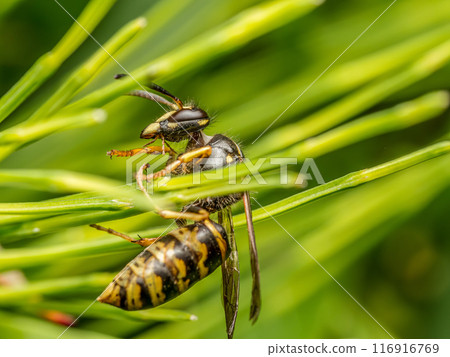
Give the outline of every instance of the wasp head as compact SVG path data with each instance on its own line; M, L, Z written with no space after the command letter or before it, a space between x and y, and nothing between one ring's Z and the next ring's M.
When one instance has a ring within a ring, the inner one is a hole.
M167 141L178 142L189 138L190 134L201 130L210 124L210 118L206 112L200 108L187 106L177 110L171 111L163 115L155 122L147 126L141 133L140 137L146 139L159 138L164 137Z
M168 141L177 142L187 139L191 136L191 133L198 132L210 124L210 119L207 113L203 110L197 107L189 105L184 105L181 100L169 92L165 89L154 83L149 83L145 85L152 90L156 91L172 99L173 103L156 94L143 90L135 90L127 94L140 97L166 105L173 110L163 115L155 122L147 126L141 133L140 137L144 139L150 139L163 138ZM113 78L118 79L128 76L124 74L118 74Z

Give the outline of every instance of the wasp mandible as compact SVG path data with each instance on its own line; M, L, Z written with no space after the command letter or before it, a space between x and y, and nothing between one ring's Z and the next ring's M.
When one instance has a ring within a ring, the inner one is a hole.
M223 296L228 338L232 337L238 309L239 281L239 267L230 206L243 199L249 237L252 276L253 280L250 319L253 323L257 320L261 307L259 265L251 209L249 192L244 192L200 199L184 207L182 213L166 215L165 211L158 212L162 217L175 219L180 227L157 241L159 256L152 247L155 240L132 241L144 245L150 245L140 255L130 262L101 296L99 300L129 310L130 299L137 298L137 290L142 291L142 287L136 288L138 272L148 274L147 278L158 280L161 285L163 280L155 268L146 268L142 270L131 267L141 266L145 257L151 254L154 258L145 260L154 265L157 259L167 269L177 264L168 261L167 256L172 254L177 244L173 237L187 246L198 238L207 236L226 241L225 255L214 260L215 264L208 267L208 274L191 276L186 288L207 275L222 264L223 288ZM157 94L142 90L131 91L128 95L141 97L168 106L171 110L143 129L140 138L152 140L141 148L129 150L108 150L108 156L128 157L143 153L150 154L169 154L169 159L162 170L148 175L144 174L149 164L142 165L136 176L139 187L147 194L143 182L169 175L185 175L193 172L195 163L201 162L200 171L216 169L244 161L244 154L238 145L231 139L221 134L209 136L202 131L210 124L210 116L203 110L193 105L184 105L180 99L158 85L152 83L147 86L152 90L169 97L172 102ZM167 142L178 142L188 140L184 152L177 154ZM148 296L140 295L138 301L133 307L142 308L156 306L148 301ZM170 289L158 301L163 303L185 291ZM97 225L92 226L129 240L133 240L125 235ZM207 249L207 257L214 252L212 245L197 245L197 249ZM199 233L206 223L217 228L206 233ZM218 212L219 225L209 219L209 213ZM161 146L149 146L159 139L163 142ZM193 225L186 225L186 218L198 222ZM201 257L202 252L193 249L193 253ZM163 288L152 291L163 293ZM175 285L184 284L175 279ZM200 219L199 212L207 215ZM117 80L125 75L116 75ZM121 302L126 297L126 303ZM121 285L117 284L120 279ZM120 277L125 276L125 280Z

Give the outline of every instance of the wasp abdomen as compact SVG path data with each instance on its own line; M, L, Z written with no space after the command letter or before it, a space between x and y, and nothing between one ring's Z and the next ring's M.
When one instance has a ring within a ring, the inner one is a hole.
M116 306L126 310L136 310L158 306L181 294L197 282L213 272L228 256L230 249L224 227L210 220L206 220L174 230L144 250L121 271L98 298L98 301Z

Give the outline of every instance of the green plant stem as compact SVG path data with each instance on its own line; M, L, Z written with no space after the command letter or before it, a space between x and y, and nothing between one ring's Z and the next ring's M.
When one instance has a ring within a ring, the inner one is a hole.
M19 169L6 169L0 171L0 185L14 187L23 187L29 189L37 189L52 192L66 193L92 191L103 191L107 188L113 190L121 186L121 182L103 177L95 175L63 170Z
M96 200L104 202L107 204L112 199L102 194L97 194L94 192L90 191L88 192L75 194L73 195L60 197L44 201L43 202L55 205L57 205L61 202L67 201L72 202L78 201L79 202L88 202L91 200ZM20 223L32 220L36 220L48 218L55 215L53 214L45 213L35 214L31 214L23 215L0 215L0 227L2 226ZM133 201L121 200L120 201L131 207ZM116 197L111 201L115 204L114 202L119 202ZM35 185L30 187L36 189Z
M90 197L77 195L47 201L27 203L10 203L0 204L0 227L0 234L10 238L6 241L17 238L21 235L25 237L34 236L54 230L59 226L69 227L83 224L87 224L130 216L147 211L144 206L149 204L145 200L139 211L135 205L134 200L124 195L121 199L117 198L120 190L116 189L115 200L107 196L95 198L94 194ZM278 176L261 177L262 183L255 180L246 183L235 185L229 183L225 184L216 184L211 187L207 186L192 190L183 190L173 194L169 194L162 197L163 201L183 204L191 202L197 199L214 195L223 195L229 193L258 189L262 191L280 186ZM287 183L282 187L287 188L298 186L298 175L287 175ZM91 213L68 214L77 211L95 211ZM66 214L65 216L51 217L51 213L58 214ZM1 213L10 215L2 217Z
M125 209L118 211L99 211L83 213L73 213L47 218L39 219L35 221L29 221L15 225L0 227L0 242L9 242L21 239L37 237L45 233L49 233L57 231L61 229L66 228L113 220L130 217L143 212L136 209Z
M6 144L13 144L22 145L29 142L40 139L53 133L59 131L95 125L106 120L106 111L99 109L95 109L72 115L54 117L46 122L39 122L33 125L24 125L20 124L0 132L0 155L4 151L2 146Z
M77 200L71 200L61 201L56 203L51 201L15 203L0 203L0 214L26 214L24 215L40 213L54 213L61 214L75 211L98 210L120 210L126 208L131 208L130 202L122 202L118 200L104 200L89 199Z
M322 185L317 186L311 189L253 211L253 218L254 222L270 218L270 216L280 214L307 203L343 190L355 187L380 178L403 170L429 160L450 153L450 141L445 141L427 147L396 159L374 167L351 173ZM245 225L245 216L241 214L234 217L235 225Z
M213 192L209 191L212 188L220 190L217 186L227 185L234 182L234 178L238 182L248 175L251 176L257 176L268 171L279 170L281 164L287 163L291 160L280 157L279 162L274 163L266 159L261 159L261 165L258 161L246 160L246 163L242 163L234 166L221 168L216 170L197 172L193 174L172 177L169 181L165 182L164 185L160 185L159 181L155 181L155 191L159 192L170 191L174 191L182 189L193 189L193 185L201 184L203 188L204 194L209 194ZM248 186L249 189L257 187L258 183L252 182L251 184L256 186ZM176 192L173 197L176 199Z
M444 91L440 91L430 93L413 100L399 104L391 108L365 116L326 132L318 136L308 139L280 152L274 155L304 159L310 157L316 158L322 155L363 140L383 134L405 129L418 124L442 114L449 106L449 93Z
M29 295L33 295L37 293L54 294L61 294L67 291L71 292L78 283L84 279L72 278L72 281L63 288L58 291L52 290L55 283L54 279L33 283L17 288L8 289L2 300L0 297L0 304L12 307L20 306L25 311L38 316L44 311L61 311L76 316L93 302L86 300L78 300L65 302L55 301L40 301L36 303L27 299ZM115 319L137 321L189 321L196 320L196 316L186 312L178 310L160 308L147 310L135 311L126 311L101 303L93 305L83 316L90 318ZM96 280L102 283L103 277L94 275L86 281L91 286L93 281L96 286ZM17 291L20 291L20 295L24 299L17 299ZM11 297L8 301L8 296ZM86 286L81 287L86 288Z
M441 171L449 161L442 159L435 163L425 164L424 170L420 166L399 174L385 182L374 183L368 187L361 188L338 199L330 202L329 206L321 208L325 211L322 217L331 217L322 229L313 230L307 233L294 236L310 254L325 267L336 278L340 281L338 274L351 267L351 263L363 257L368 251L385 238L389 237L389 233L403 223L407 222L421 212L448 186L449 171L445 172ZM277 306L266 313L269 319L282 313L287 313L313 295L323 286L331 282L328 275L318 268L314 260L300 258L303 253L299 246L286 234L287 244L284 254L279 258L281 262L295 261L296 264L282 263L276 267L262 267L261 274L266 277L267 281L280 275L282 271L287 271L289 264L294 271L282 284L282 290L295 285L300 277L304 289L293 289L289 299L281 306ZM273 288L268 300L275 298L276 292ZM249 308L244 300L242 305L245 309ZM337 219L335 218L342 211L346 212Z
M10 129L13 131L24 131L26 127L29 133L33 133L36 123L47 122L54 120L51 116L66 104L74 95L91 81L94 76L107 62L110 58L141 31L146 25L146 21L142 17L132 21L126 25L105 44L104 48L100 48L91 58L69 77L59 89L26 121ZM4 159L21 146L20 142L2 146L0 152L0 160ZM57 121L55 124L49 124L49 126L57 126L59 130L65 129L65 130L73 128L73 124L65 127L58 126L63 123ZM53 132L51 129L47 135ZM38 126L37 130L41 129Z
M196 320L196 316L183 311L170 309L158 308L136 311L126 311L104 304L93 304L83 315L84 318L99 318L103 320L108 319L112 319L138 321L189 321ZM21 309L37 314L43 310L52 310L61 311L76 316L88 306L92 303L92 301L86 300L69 300L62 301L41 301L35 304L27 302L24 307L24 302L16 302L21 305Z
M82 197L88 199L102 195L108 195L114 199L123 200L130 203L130 207L134 207L144 211L151 210L155 210L157 206L164 207L170 207L171 203L154 194L151 200L144 196L141 191L126 185L122 185L117 181L94 175L84 174L60 170L28 170L0 170L0 185L14 186L43 189L54 192L76 192L97 191Z
M435 46L450 38L450 24L445 25L384 49L341 64L337 63L318 81L305 92L302 96L279 120L284 121L286 117L293 117L345 94L358 87L408 64L412 58L416 58ZM230 127L237 127L248 136L259 135L262 128L271 123L301 92L305 88L314 80L318 73L314 73L314 76L305 78L306 73L301 73L277 86L269 88L255 99L246 101L241 105L233 106L221 114L221 120L215 124L218 132L225 130ZM265 104L271 102L270 108ZM248 113L253 114L249 117Z
M445 91L431 93L380 112L369 115L314 138L310 139L284 151L279 155L286 157L296 157L302 159L309 157L316 157L363 139L395 130L400 130L440 114L448 105L448 95ZM178 190L178 192L163 197L168 201L183 203L196 198L222 194L243 190L261 189L268 188L253 182L251 187L243 185L236 191L236 186L228 185L230 173L230 168L226 168L214 174L222 179L216 181L210 181L210 173L204 172L195 177L191 175L187 176L174 177L162 187L155 186L155 191L173 191ZM77 175L73 173L62 174L54 171L49 175L48 171L40 172L25 170L8 174L8 171L0 171L0 182L8 182L15 185L24 185L37 184L39 188L67 192L71 192L79 190L104 190L108 183L103 179L87 176L77 183ZM255 172L242 165L233 168L237 181ZM0 224L9 224L24 220L19 217L0 217ZM280 166L272 165L267 160L258 172L276 169ZM191 189L193 180L203 183L201 189ZM86 206L95 197L91 194L85 194ZM114 182L109 183L116 190L118 183ZM106 196L103 201L108 205L109 200ZM132 205L132 200L125 198L125 201ZM41 214L30 218L41 219ZM52 200L53 204L58 204Z
M168 191L192 188L193 182L201 182L205 194L212 195L213 192L208 189L209 184L211 188L226 184L230 181L230 177L235 177L237 181L246 176L278 169L283 162L293 164L288 158L296 158L301 160L307 158L313 158L354 143L382 134L407 128L438 116L449 107L449 94L445 91L436 91L410 101L402 103L388 109L362 117L316 137L307 140L280 152L273 154L273 158L280 160L280 164L275 164L266 159L257 171L253 167L259 167L257 161L253 160L254 166L248 167L242 164L217 170L213 172L204 172L188 175L174 177L163 186L155 186L155 191ZM215 177L217 181L212 181L210 177ZM222 189L219 186L217 193Z
M286 148L305 139L316 135L360 113L393 94L422 79L430 75L446 64L450 59L450 41L446 41L428 52L403 71L388 78L384 78L357 91L323 109L318 111L304 119L298 123L290 124L276 130L270 131L270 135L261 138L256 143L249 147L250 155L252 157L260 156Z
M0 99L0 122L1 122L50 77L73 52L84 42L88 35L84 29L80 27L80 23L90 34L114 4L117 0L91 0L86 7L77 20L79 24L73 23L69 30L53 49L53 50L41 56L25 75Z
M73 257L85 257L90 255L105 254L121 250L121 251L134 250L139 251L140 247L126 242L118 238L111 237L88 242L79 243L63 244L51 247L39 248L29 249L31 248L9 249L0 251L0 271L6 271L12 269L17 269L48 264L50 262Z
M90 59L80 66L64 83L27 121L27 123L32 123L36 121L48 117L64 106L75 94L88 84L103 67L119 50L136 36L148 24L144 18L138 18L123 26L111 39L107 41L103 48L99 48Z
M373 181L406 169L450 152L450 141L445 141L430 146L386 163L367 169L354 172L327 183L299 193L290 197L258 209L253 210L253 219L255 223L286 212L305 204L326 196ZM80 255L98 254L100 252L107 253L128 245L123 242L114 241L110 239L98 240L98 241L64 245L57 247L9 250L0 253L0 267L6 270L15 267L22 268L41 264L47 261L57 260ZM144 237L156 237L168 227L159 227L138 235ZM234 225L237 227L246 225L245 214L239 214L234 217ZM23 229L14 233L19 237L23 237L30 232ZM61 228L65 226L63 221L55 225ZM95 223L95 218L91 217L90 223ZM450 171L450 165L447 166Z
M4 334L7 330L6 336L11 336L11 338L31 339L42 338L40 339L56 338L66 330L65 326L58 325L50 321L46 321L40 317L39 318L26 316L19 313L11 313L4 310L0 310L0 328ZM95 338L100 339L111 339L115 337L93 331L88 331L77 328L71 328L64 333L64 338L79 339L91 339Z
M119 251L123 252L128 251L134 251L139 252L143 248L135 244L132 244L112 235L104 235L105 238L99 238L91 241L78 243L60 244L56 246L10 249L0 251L0 271L4 271L12 269L19 269L47 264L48 262L59 261L70 258L79 257L85 257L91 255L106 254ZM168 227L156 227L146 231L137 233L126 233L133 238L137 238L142 237L147 238L158 237Z
M293 175L289 173L286 178L286 184L280 184L280 175L275 175L268 177L259 176L258 179L253 178L248 182L237 183L222 181L219 183L215 183L212 185L203 185L191 189L179 190L172 194L167 195L169 199L180 203L187 203L195 201L196 199L210 197L226 195L226 194L257 190L259 192L264 191L269 189L284 188L301 187L302 182L301 179L302 176Z
M184 12L188 7L194 3L194 0L168 0L164 1L157 1L147 12L142 15L150 25L143 32L130 46L127 46L125 57L127 57L144 46L148 45L150 39L167 24L174 20L179 14Z
M380 112L369 115L314 138L308 140L281 153L280 156L289 157L296 157L302 159L309 157L317 157L331 151L370 137L395 130L403 129L437 115L443 111L448 105L448 95L445 91L431 93ZM236 167L219 170L212 175L221 179L216 181L211 180L211 173L203 172L196 177L192 175L174 177L164 186L155 185L155 192L179 190L177 192L161 196L167 202L185 203L192 199L240 191L241 190L264 189L269 187L252 182L251 186L240 185L237 191L235 186L229 186L230 176L235 177L237 182L247 175L253 175L256 171L243 165L237 165ZM61 174L57 172L40 172L26 170L18 172L13 170L12 175L0 170L0 183L6 181L13 185L30 184L38 184L37 188L67 190L66 186L78 177L73 173ZM71 190L98 190L104 192L108 184L101 179L93 178L88 176ZM40 220L44 218L40 215L33 215L28 218L17 216L6 216L0 217L0 225L11 224L30 219ZM258 172L262 173L266 171L279 169L279 165L275 165L266 160ZM118 183L114 182L109 183L116 199L119 192ZM96 195L87 193L82 198L86 199L86 205ZM123 201L132 205L134 201L128 196L124 195ZM201 182L203 187L192 189L192 182ZM20 231L33 235L33 230L22 227ZM101 221L101 213L97 212L95 218ZM109 200L106 196L103 201L108 204ZM94 223L84 219L81 222ZM109 218L111 213L104 212ZM237 173L230 175L231 170ZM57 204L56 200L52 200L53 204Z
M121 81L110 84L92 93L70 106L70 108L91 107L100 107L131 90L136 88L136 80L144 85L157 78L173 76L175 72L180 73L199 66L221 53L230 51L247 43L254 39L288 23L312 10L323 2L319 0L285 0L283 1L267 1L245 10L224 24L213 30L192 40L184 45L145 65L132 73L133 78L125 78Z
M12 287L0 287L0 304L19 299L27 299L41 295L52 295L71 292L78 292L82 288L89 291L94 290L99 292L102 288L106 287L108 283L112 281L114 274L98 273L84 276L70 277L66 277L57 279L53 279L44 281L32 282L22 286Z
M449 162L441 159L440 162L425 164L426 168L417 167L400 174L386 182L375 183L369 187L361 188L336 200L331 200L328 205L320 205L320 214L304 211L297 213L306 219L295 219L299 216L290 215L291 221L284 219L283 224L292 235L309 252L335 277L340 281L338 274L343 272L384 238L401 223L409 219L426 207L446 185L450 172L441 176L440 171ZM265 279L265 284L269 297L264 301L275 301L281 285L289 293L282 298L283 302L266 311L265 322L271 325L271 319L279 319L280 313L289 313L326 285L338 288L326 273L318 267L315 261L306 255L288 234L279 229L276 223L272 222L276 229L276 238L262 234L258 235L258 243L264 254L259 257L268 263L277 259L277 265L261 264L261 274ZM209 313L217 304L216 299L209 290L205 292L201 307L196 312L203 323L187 333L185 337L194 338L207 335L208 330L223 326L223 320L215 315L208 319ZM176 336L181 334L184 327L178 323L143 332L138 338L162 338L166 336ZM306 232L298 227L311 218L321 218L325 221L323 227ZM248 266L241 268L241 287L251 286L251 275ZM240 316L246 316L250 309L249 299L240 299ZM254 329L251 324L241 320L241 329ZM240 253L243 264L248 258L244 248ZM384 332L373 324L380 337L385 337ZM411 194L416 194L415 200L411 200ZM302 289L296 288L300 280ZM295 228L294 220L298 220L297 229ZM349 207L358 207L358 209L349 209ZM368 224L359 224L362 220ZM418 193L417 186L422 188ZM302 215L307 212L307 216Z

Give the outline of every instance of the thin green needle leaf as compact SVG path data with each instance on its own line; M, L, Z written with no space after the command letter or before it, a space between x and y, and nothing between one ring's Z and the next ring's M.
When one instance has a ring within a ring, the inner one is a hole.
M22 145L29 142L40 139L56 132L66 130L96 125L106 120L106 111L100 109L96 109L73 115L58 116L50 118L47 122L41 122L31 125L26 125L20 124L10 128L0 133L0 145L13 144ZM0 154L4 152L3 148L0 148Z
M26 130L32 134L34 129L42 131L41 127L34 127L36 122L48 122L54 120L51 116L66 104L74 95L91 81L96 73L104 66L111 57L140 32L146 25L146 21L142 18L138 18L125 26L105 44L104 48L100 48L91 58L69 77L67 81L26 121L10 129L12 131L22 131ZM23 144L14 142L9 145L2 146L0 152L0 160L6 157ZM60 122L56 121L53 125L58 127L60 131L64 129ZM69 125L64 128L69 129L77 126ZM51 130L46 135L54 132Z
M406 169L426 161L450 153L450 141L444 141L425 148L372 168L366 169L351 173L322 185L317 186L311 189L253 211L253 219L255 222L269 218L272 215L280 214L307 203L343 190L355 187L380 178ZM240 214L234 218L236 225L245 225L245 215Z
M195 0L166 0L154 3L148 11L142 15L147 21L151 25L146 28L139 37L129 46L128 45L126 50L127 54L131 54L144 46L147 46L149 39L152 37L167 24L175 20L178 14L185 12L194 1Z
M25 75L0 99L0 123L28 97L46 81L50 76L56 72L61 65L85 40L89 35L78 23L73 23L68 31L52 51L41 56ZM91 0L79 17L78 21L89 33L93 31L117 0Z
M393 94L422 79L425 78L444 66L450 59L450 41L446 41L428 52L403 71L388 78L384 78L334 103L323 109L318 111L297 123L287 125L276 130L270 131L270 135L264 136L249 148L250 156L261 156L288 147L305 139L314 136L343 122L360 113Z
M29 304L28 301L42 295L46 296L65 295L76 292L90 292L94 291L99 292L110 283L115 275L110 274L91 274L91 275L76 277L68 277L61 279L52 279L28 283L22 286L10 287L0 287L0 306L10 305L11 306ZM193 315L182 311L166 309L154 309L146 311L140 311L130 312L121 310L117 308L96 303L90 310L93 316L105 318L125 318L133 320L144 321L152 320L161 321L178 321L183 320L191 321L197 318ZM71 313L76 314L81 312L80 306L75 305L71 307L70 311L62 310ZM39 303L39 309L45 309L46 305L50 308L55 309L58 305L55 306L46 304L43 306Z
M0 313L0 329L2 332L2 337L7 338L34 339L39 338L43 339L56 338L67 329L65 326L57 325L53 322L47 321L40 317L39 318L26 316L16 313L11 313L1 310ZM64 338L85 339L111 339L115 337L109 335L93 331L88 331L77 328L71 328L64 333Z
M310 157L316 158L322 155L366 139L387 133L408 128L440 115L449 107L450 101L449 93L444 91L430 93L408 102L401 103L391 108L362 117L317 136L304 141L276 154L287 157L296 157L300 159L304 159Z
M323 2L322 0L285 0L281 1L267 1L245 10L224 24L213 30L192 40L184 45L140 68L132 73L132 78L125 78L119 82L113 83L94 92L69 107L100 107L136 87L136 80L144 85L148 82L157 78L173 76L175 72L180 73L199 66L217 55L244 45L252 40L278 28L311 11Z
M56 170L22 169L8 170L0 170L0 185L12 187L23 187L33 189L43 190L51 192L59 192L63 193L67 192L102 191L109 187L112 189L122 186L120 182L100 176L63 170Z
M283 224L296 240L341 283L340 274L376 244L401 223L419 212L446 186L450 172L441 175L440 171L449 163L444 158L432 165L428 165L426 171L418 167L408 172L404 172L387 182L380 182L369 187L359 189L321 207L319 216L328 220L320 227L305 234L298 235L294 229L295 223L285 220ZM332 280L296 243L296 242L273 221L277 239L273 239L273 235L259 236L259 248L264 248L264 243L270 243L264 250L264 261L277 261L277 265L261 264L261 275L264 279L264 285L268 291L265 301L275 301L283 290L282 302L265 312L264 324L271 326L272 321L278 321L280 314L290 312L326 285L339 289ZM167 325L138 334L139 338L161 338L165 336L177 336L183 333L184 337L195 338L208 336L208 330L223 331L223 318L215 316L208 318L211 310L217 309L217 298L208 291L201 307L195 310L203 324L196 325L188 333L182 332L183 328L181 324ZM245 316L250 310L250 299L240 299L240 314ZM242 269L241 286L251 286L251 276L247 266L247 273ZM300 220L297 215L291 215L291 221L298 221L299 225L319 214L315 212ZM241 320L239 327L254 333L254 326ZM415 201L411 202L411 193L416 192L416 187L424 187ZM351 300L346 300L351 306L355 306ZM347 209L350 207L358 207L358 209ZM336 218L341 211L345 213ZM361 221L368 222L362 226ZM302 289L297 288L300 284ZM364 311L360 313L365 316Z
M302 181L297 175L289 174L285 177L286 181L284 184L280 184L280 175L276 175L268 177L264 177L259 175L257 179L253 178L249 179L248 182L229 182L225 180L224 181L216 182L212 185L202 184L200 187L177 191L173 194L168 194L167 198L174 200L181 203L186 203L194 201L197 199L202 198L226 195L226 194L257 190L259 192L276 188L284 188L301 187Z
M72 213L48 218L38 219L35 221L28 221L15 225L0 227L0 242L8 242L28 238L36 237L46 233L56 232L64 228L73 227L106 221L120 219L130 217L143 212L136 209L124 209L126 210L114 211L99 211L83 213ZM5 220L9 223L14 223L16 216L10 216ZM30 216L36 219L40 217ZM19 216L23 221L23 216ZM1 217L0 215L0 221L2 221Z
M70 200L56 202L52 201L18 203L0 203L0 214L24 214L24 215L40 213L57 213L59 214L77 211L96 210L120 210L126 208L132 208L131 202L122 202L118 200L102 200L90 199L78 200L74 199Z
M22 300L23 303L26 303L25 299L28 299L43 295L49 296L54 295L72 293L80 293L82 290L90 292L100 292L102 288L107 286L112 280L114 276L113 274L100 273L83 276L69 277L32 282L22 286L8 287L0 287L0 305L6 305L9 301L13 303Z
M115 199L129 201L130 207L134 207L144 210L153 210L156 206L169 207L171 206L170 202L162 201L159 196L153 195L151 200L144 196L142 192L130 186L122 185L116 181L94 175L84 174L61 170L25 170L0 170L0 185L13 186L42 189L53 192L75 192L98 191L91 196L98 197L99 193L108 195ZM89 196L83 196L84 198L89 199Z
M280 165L292 163L288 158L296 158L302 160L306 158L315 158L326 153L375 136L407 128L433 118L444 112L450 104L448 91L439 91L430 93L416 99L399 104L391 108L362 117L323 134L300 143L280 152L273 154L273 158L266 160L259 166L258 161L252 160L253 164L248 167L242 164L217 170L210 172L206 171L189 175L185 175L171 178L168 182L163 181L165 185L159 185L159 181L155 181L154 189L159 192L177 190L190 187L190 193L197 192L201 197L228 190L222 185L226 185L230 182L240 182L240 179L248 175L256 176L267 171L280 169ZM192 188L193 183L202 185L202 191ZM258 166L258 170L253 169Z
M430 146L386 163L367 169L354 172L322 185L317 186L311 189L253 211L253 221L257 222L288 211L307 203L343 190L355 187L380 178L406 169L429 160L450 153L450 141L444 141ZM7 269L17 264L22 267L41 263L48 257L54 257L63 258L72 256L76 256L80 251L84 254L97 254L101 249L105 252L116 249L120 243L103 240L105 241L92 242L57 248L44 248L40 251L22 251L2 252L0 255L0 264ZM166 228L161 227L145 233L140 234L144 237L158 236L159 233L163 232ZM245 215L241 214L234 217L234 222L236 226L242 226L246 224ZM24 235L25 231L16 233L19 235Z
M84 202L90 202L93 200L103 201L106 206L116 205L116 203L120 201L126 204L122 207L126 210L126 206L132 207L132 201L124 200L118 200L117 197L112 198L100 193L90 192L81 193L52 199L43 202L45 203L57 205L61 202L69 201L70 202L77 202L81 204L85 200ZM48 218L54 215L49 213L35 214L30 214L24 215L0 215L0 226L2 226L34 220ZM20 183L17 187L23 187L33 189L40 189L53 192L54 188L45 186L41 187L35 185L35 181L32 185L28 186L27 184L21 185ZM2 184L0 180L0 185Z
M419 35L400 43L342 64L336 63L329 72L313 85L301 97L283 116L277 123L283 122L287 117L291 118L340 96L358 87L408 64L412 58L416 58L428 50L441 43L450 37L450 25L446 25ZM233 106L222 114L220 122L215 123L215 127L218 132L226 130L231 127L238 127L240 132L245 132L247 136L256 136L260 134L265 125L269 125L288 105L294 101L301 92L302 88L306 88L315 78L312 72L306 79L303 71L298 75L274 87L270 87L255 99L246 101L242 105ZM268 107L266 103L272 103Z
M12 269L20 269L35 266L44 265L54 261L60 261L64 259L78 257L84 257L101 254L106 254L118 251L139 251L144 249L136 244L132 244L120 238L107 235L106 238L101 238L86 242L65 244L60 244L56 246L27 248L7 249L0 251L0 271L4 271ZM134 233L126 233L133 238L137 238L141 237L148 238L157 237L167 229L167 227L157 227L144 232Z
M402 129L414 125L437 115L443 111L449 104L447 93L441 91L431 93L409 102L403 103L389 109L369 115L295 146L280 154L280 156L305 158L310 157L317 157L331 151L364 139L384 133ZM244 176L256 174L254 170L242 165L230 168L225 168L213 173L203 172L197 175L188 175L173 178L163 186L159 187L156 181L155 191L159 192L170 191L161 197L167 202L185 203L198 198L224 194L243 190L262 189L273 187L268 181L266 187L253 180L250 185L230 185L230 176L234 177L238 183ZM86 224L101 221L101 213L97 211L90 222L86 217L80 217L78 221L75 216L64 218L46 219L43 227L37 222L13 230L8 230L8 234L15 237L18 232L28 235L44 232L59 222L65 226L69 226L82 222ZM32 181L34 173L26 170L21 175L10 177L5 180L15 184ZM81 183L79 187L88 187L93 190L105 191L107 185L102 180L98 185L95 180L88 177L86 183ZM69 178L61 177L54 172L50 175L45 171L36 177L38 185L44 184L38 179L45 177L66 184L70 182ZM0 217L0 224L9 224L24 221L24 219L16 216ZM262 173L269 170L279 169L279 165L273 164L266 160L257 173ZM192 182L201 182L201 188L192 189ZM112 182L111 187L116 197L120 192ZM105 216L104 220L111 217L111 213L104 212ZM77 177L71 173L66 176L73 180ZM89 205L89 200L95 197L86 196L86 205ZM140 212L133 210L125 215L132 215ZM105 205L114 203L105 198ZM31 219L40 219L40 216L30 216ZM0 171L0 183L2 178L2 171ZM183 191L178 191L184 188L190 188ZM125 205L122 209L129 209ZM217 178L212 180L211 175ZM178 192L169 193L174 190ZM143 204L148 203L144 200Z
M95 303L83 314L83 318L97 318L102 320L109 319L123 320L140 321L192 321L197 319L195 315L184 311L160 308L161 307L146 310L136 311L127 311L105 304ZM72 315L77 316L93 302L88 300L77 301L79 300L71 301L52 301L41 301L36 304L29 303L31 304L21 307L26 311L34 312L36 314L45 310L61 311Z
M27 124L34 122L39 119L53 115L59 109L65 105L73 96L90 82L94 77L96 73L100 71L107 62L111 60L111 56L115 55L118 51L138 34L148 24L144 18L139 18L127 24L112 37L103 47L98 49L92 57L70 76L64 84L27 120Z
M350 266L351 261L359 259L384 238L388 237L387 232L391 232L401 224L420 212L447 186L450 171L442 172L442 168L448 165L448 160L441 159L441 161L429 166L424 170L419 167L414 168L408 172L404 172L386 182L380 182L364 189L360 189L332 203L330 207L322 208L327 211L326 217L331 217L339 211L346 212L337 219L332 219L321 229L315 230L301 236L295 235L294 238L337 279L341 281L338 274ZM311 259L298 259L303 253L296 243L286 234L287 241L291 243L283 256L282 262L292 261L296 263L263 269L262 273L270 281L271 276L276 277L280 276L280 272L289 269L296 270L282 284L278 285L278 289L290 292L289 298L284 303L267 312L272 318L282 313L288 312L319 291L322 286L329 284L333 284L328 275L316 266L316 262ZM300 278L304 289L290 289L298 283ZM276 298L277 291L269 294L268 301ZM413 201L411 195L418 193ZM358 207L358 209L348 209L348 207ZM420 193L417 192L417 187L421 187ZM359 224L362 220L366 224Z

